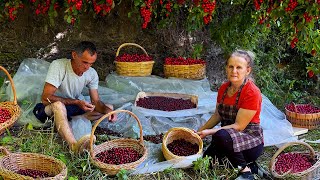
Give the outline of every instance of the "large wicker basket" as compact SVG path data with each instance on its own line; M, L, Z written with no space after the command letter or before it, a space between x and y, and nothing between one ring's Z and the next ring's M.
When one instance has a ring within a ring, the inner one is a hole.
M287 118L295 128L296 127L306 128L310 130L316 129L320 127L320 111L319 113L305 114L294 112L291 111L286 108L288 107L285 107L285 113ZM295 107L301 105L299 104L294 104Z
M5 154L0 160L0 175L6 180L33 180L34 178L16 173L18 171L22 169L29 169L42 171L48 173L52 177L40 178L46 180L64 180L67 176L67 168L65 164L61 161L55 158L48 156L36 153L11 153L5 148L0 146L0 150Z
M146 159L147 155L147 150L144 144L143 137L143 132L141 123L137 116L131 112L127 110L117 110L109 113L103 116L97 121L93 127L91 134L90 141L90 159L93 164L99 168L105 173L109 175L116 175L121 169L132 170L134 169ZM122 138L113 140L94 146L93 145L94 133L96 129L96 128L100 123L103 120L116 113L120 113L122 112L127 113L131 115L137 122L140 129L140 139L138 140L134 139ZM96 155L100 153L108 150L112 148L118 148L120 147L128 147L132 148L142 155L142 157L138 160L134 162L123 164L118 165L112 164L107 164L102 162L97 159Z
M121 62L115 61L116 67L116 71L118 75L127 76L147 76L151 75L153 66L154 65L154 61L136 62ZM121 49L122 48L126 46L133 46L138 47L143 50L144 54L148 55L144 48L137 44L133 43L123 43L118 49L116 53L116 58L119 54Z
M298 142L291 142L287 143L277 150L275 154L273 156L270 162L269 167L272 175L276 178L285 178L289 176L293 177L297 179L308 180L313 180L320 179L320 154L319 152L315 152L314 150L309 144L302 142L296 141ZM305 152L292 152L295 153L300 153L300 154L309 156L310 158L315 160L315 162L311 167L304 171L297 173L286 173L281 175L276 172L275 169L275 163L276 165L278 155L288 147L292 146L294 145L302 145L308 149L309 151L309 153Z
M205 64L194 64L192 65L164 65L164 71L165 77L173 77L189 79L193 79L197 80L205 78L206 66Z
M197 154L201 154L203 150L203 142L199 135L194 132L190 129L182 127L176 127L168 130L165 134L163 138L162 147L162 151L164 156L166 160L174 159L184 157L182 156L178 156L173 154L167 147L167 145L174 141L174 140L183 139L194 144L194 143L198 144L199 148L199 150L197 153Z
M14 83L10 75L7 71L6 69L1 66L0 65L0 69L5 72L10 82L11 87L13 92L13 100L11 103L10 101L4 102L0 102L0 108L6 109L10 112L11 116L11 118L5 122L4 123L0 123L0 135L7 129L14 125L14 124L21 114L21 110L18 104L17 103L16 89L15 88Z

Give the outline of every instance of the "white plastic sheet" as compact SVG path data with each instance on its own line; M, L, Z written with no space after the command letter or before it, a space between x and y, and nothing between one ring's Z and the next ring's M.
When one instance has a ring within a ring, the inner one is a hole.
M109 74L106 78L104 82L100 82L98 91L101 100L107 103L113 104L116 109L126 109L131 111L138 116L143 128L143 135L152 135L164 133L173 127L187 127L191 129L197 129L208 120L215 109L217 93L210 90L210 85L207 79L200 80L166 79L157 76L141 77L129 77L119 76L115 74ZM31 123L35 126L43 126L34 116L32 111L36 103L40 102L41 95L49 63L43 60L37 59L26 59L21 64L17 72L13 78L17 92L18 102L23 111L19 124ZM151 92L161 92L191 94L198 96L198 110L187 110L172 112L166 112L146 109L133 106L136 96L140 91ZM264 131L264 140L265 146L269 146L298 139L293 136L293 131L290 122L286 120L284 113L280 111L269 101L267 97L263 96L261 116L261 125ZM163 161L161 149L161 145L146 142L149 152L148 159L141 165L137 169L135 173L147 173L162 170L167 167L181 168L189 166L195 157L190 157L183 159L172 161ZM135 138L139 137L139 128L134 118L130 117L126 114L119 114L118 119L114 124L104 120L100 125L102 127L107 127L113 131L123 133L125 137L131 137ZM80 118L70 123L77 137L89 132L90 124ZM6 89L6 95L12 99L12 91L9 85ZM86 88L83 92L87 101L89 101L88 91ZM81 125L85 125L88 129L80 130Z

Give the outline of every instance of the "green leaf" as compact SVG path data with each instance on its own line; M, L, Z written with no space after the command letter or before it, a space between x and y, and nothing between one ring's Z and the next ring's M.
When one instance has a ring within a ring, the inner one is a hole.
M60 153L59 154L58 159L60 159L63 163L67 164L67 160L65 155Z
M132 14L132 12L129 12L128 15L129 18L131 18Z
M33 125L30 123L28 123L26 128L28 129L26 130L33 130Z
M11 136L6 136L2 138L0 142L1 144L2 145L11 144L15 141L14 140Z

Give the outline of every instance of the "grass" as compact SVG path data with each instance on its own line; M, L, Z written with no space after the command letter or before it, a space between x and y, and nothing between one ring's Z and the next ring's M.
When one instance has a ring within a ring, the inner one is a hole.
M232 168L228 162L224 165L219 165L215 162L212 171L209 167L209 163L213 160L210 158L201 158L194 162L193 167L188 169L177 169L169 168L162 172L139 175L134 175L130 176L128 172L123 170L118 173L116 177L109 177L105 175L97 168L90 163L88 152L80 156L76 155L69 151L67 145L53 129L41 130L36 130L29 126L24 127L17 127L11 128L10 132L8 131L3 135L0 141L0 145L5 147L12 152L28 152L39 153L52 156L64 162L68 168L68 179L72 180L81 179L130 179L134 180L147 179L173 179L171 180L180 179L192 180L205 179L233 179L236 177L237 171ZM278 148L271 146L273 147L266 147L262 156L258 158L258 163L266 170L268 170L268 165L271 158L277 149ZM301 137L310 140L316 140L320 139L320 130L314 130ZM320 148L318 144L311 144L316 151L320 152ZM300 147L303 151L306 148Z

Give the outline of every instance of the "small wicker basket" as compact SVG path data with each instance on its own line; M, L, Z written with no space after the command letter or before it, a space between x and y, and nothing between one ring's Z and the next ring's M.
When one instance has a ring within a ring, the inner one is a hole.
M194 64L192 65L164 65L164 71L165 77L175 77L180 78L193 79L197 80L205 78L206 66L205 64Z
M0 102L0 108L6 109L10 112L11 116L11 118L5 122L4 123L0 123L0 135L7 129L8 129L12 126L13 126L16 121L20 116L21 114L21 110L17 102L16 90L14 84L14 83L10 75L6 69L1 66L0 65L0 69L5 72L5 73L9 79L11 87L13 92L13 96L14 96L13 102L8 102L10 101L4 102Z
M288 107L285 107L285 112L287 119L291 122L294 127L297 127L306 128L310 130L316 129L320 127L320 113L305 114L294 112L291 111L286 108ZM299 104L294 104L295 107L301 105Z
M29 169L42 171L48 173L52 177L42 178L40 179L47 180L59 180L67 178L67 168L65 164L61 161L55 158L41 154L35 153L11 153L4 147L0 146L0 150L5 154L0 160L0 175L6 180L33 180L34 178L16 173L18 171L22 169Z
M121 62L115 61L116 67L116 71L118 75L125 76L147 76L151 75L153 66L154 65L154 61L136 62ZM118 49L116 53L116 58L119 54L121 49L122 48L126 46L134 46L138 47L143 50L144 53L148 56L148 55L144 48L137 44L133 43L123 43Z
M167 147L167 145L174 141L174 140L183 139L194 144L194 143L198 144L199 148L199 150L197 154L201 154L203 150L203 142L199 135L194 132L190 129L182 127L176 127L168 130L165 134L163 138L162 147L162 151L164 156L166 160L174 159L184 157L175 155L172 152L171 153Z
M272 175L276 178L285 178L290 175L292 178L292 176L296 178L297 179L307 180L311 180L320 179L320 153L316 153L312 147L308 144L304 142L300 142L298 141L296 142L291 142L287 143L277 150L275 154L273 156L270 162L269 167ZM302 145L306 147L309 151L309 153L305 152L295 152L293 153L298 153L309 156L310 158L315 160L315 162L311 167L304 171L297 173L286 173L282 175L278 174L275 170L275 163L276 165L278 155L288 147L292 146L295 145Z
M93 164L99 168L100 168L103 173L110 175L116 175L121 169L132 170L134 169L146 159L147 155L147 150L144 144L143 137L143 132L141 123L137 116L131 112L127 110L117 110L109 113L103 116L97 121L93 127L91 134L90 141L90 159ZM120 113L122 112L127 113L131 115L137 122L140 129L140 140L123 138L113 140L106 142L103 143L93 147L94 132L101 121L116 113ZM128 147L132 148L142 155L142 157L138 160L134 162L123 164L118 165L112 164L107 164L102 162L97 159L96 155L100 153L108 150L112 148L117 148L119 147Z

